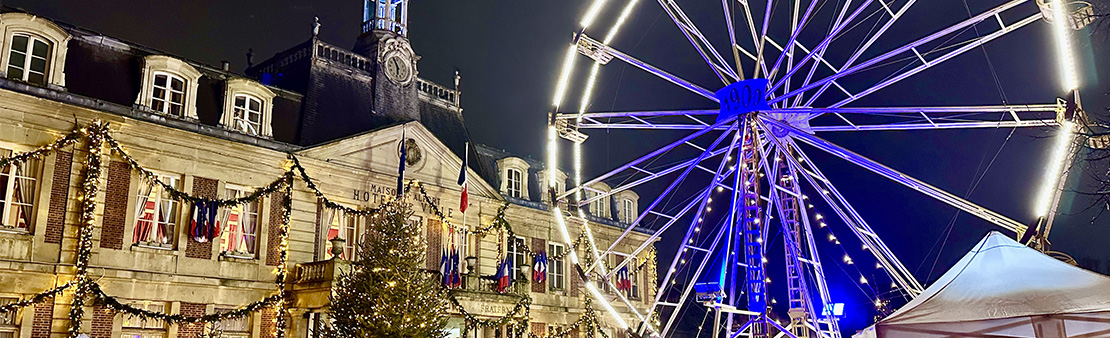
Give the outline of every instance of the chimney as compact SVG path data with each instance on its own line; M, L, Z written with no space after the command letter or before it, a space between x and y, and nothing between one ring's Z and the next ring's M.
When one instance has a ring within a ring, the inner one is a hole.
M230 62L226 60L223 60L221 61L222 65L222 71L226 72L230 72Z

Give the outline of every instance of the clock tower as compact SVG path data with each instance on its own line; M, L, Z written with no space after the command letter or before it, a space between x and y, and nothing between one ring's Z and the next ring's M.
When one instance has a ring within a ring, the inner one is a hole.
M363 0L364 4L362 30L353 51L370 59L374 64L370 70L373 75L373 108L371 113L378 117L406 121L419 119L418 98L416 82L417 72L416 64L419 57L413 52L407 36L408 32L407 22L409 0Z

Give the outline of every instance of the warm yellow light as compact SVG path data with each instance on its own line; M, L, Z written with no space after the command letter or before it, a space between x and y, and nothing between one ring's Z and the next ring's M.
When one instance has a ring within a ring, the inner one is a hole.
M1069 19L1066 11L1066 4L1061 0L1056 0L1051 3L1054 39L1056 43L1063 88L1066 93L1078 88L1078 82L1075 67L1072 60L1072 56L1071 47L1067 32L1068 30Z
M556 91L553 102L553 106L557 108L561 105L566 92L567 87L570 75L572 72L574 65L574 58L576 51L576 44L570 44L565 55L563 64L559 80L557 84Z
M1047 215L1052 205L1056 191L1059 177L1065 163L1063 163L1067 157L1073 135L1073 123L1069 121L1063 121L1055 139L1051 156L1048 165L1044 171L1045 175L1042 182L1042 187L1036 203L1036 211L1038 217L1043 217Z

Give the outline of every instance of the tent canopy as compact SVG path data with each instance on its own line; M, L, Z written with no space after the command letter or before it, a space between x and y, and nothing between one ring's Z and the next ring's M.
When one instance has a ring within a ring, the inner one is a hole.
M858 337L1110 337L1110 278L1067 264L1021 244L997 232L991 232L948 271L922 293L897 311L860 333Z

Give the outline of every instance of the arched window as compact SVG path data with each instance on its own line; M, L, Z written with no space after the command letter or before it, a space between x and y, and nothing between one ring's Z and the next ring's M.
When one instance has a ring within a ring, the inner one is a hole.
M522 198L523 194L522 193L523 174L522 171L514 168L507 169L507 192L509 196L516 198Z
M164 72L155 72L151 95L151 109L157 112L181 117L184 113L185 95L186 81L180 77Z
M240 94L235 96L233 116L233 128L239 131L257 136L261 132L262 110L262 103L259 99L249 95Z
M0 14L0 75L8 79L25 82L34 85L60 88L65 86L64 68L68 42L72 36L49 20L26 13L9 12Z
M13 34L7 62L7 78L27 82L38 85L46 85L52 46L49 41L26 34Z
M630 224L635 221L637 215L638 217L634 202L630 199L623 199L622 202L622 208L621 213L623 217L624 222Z

